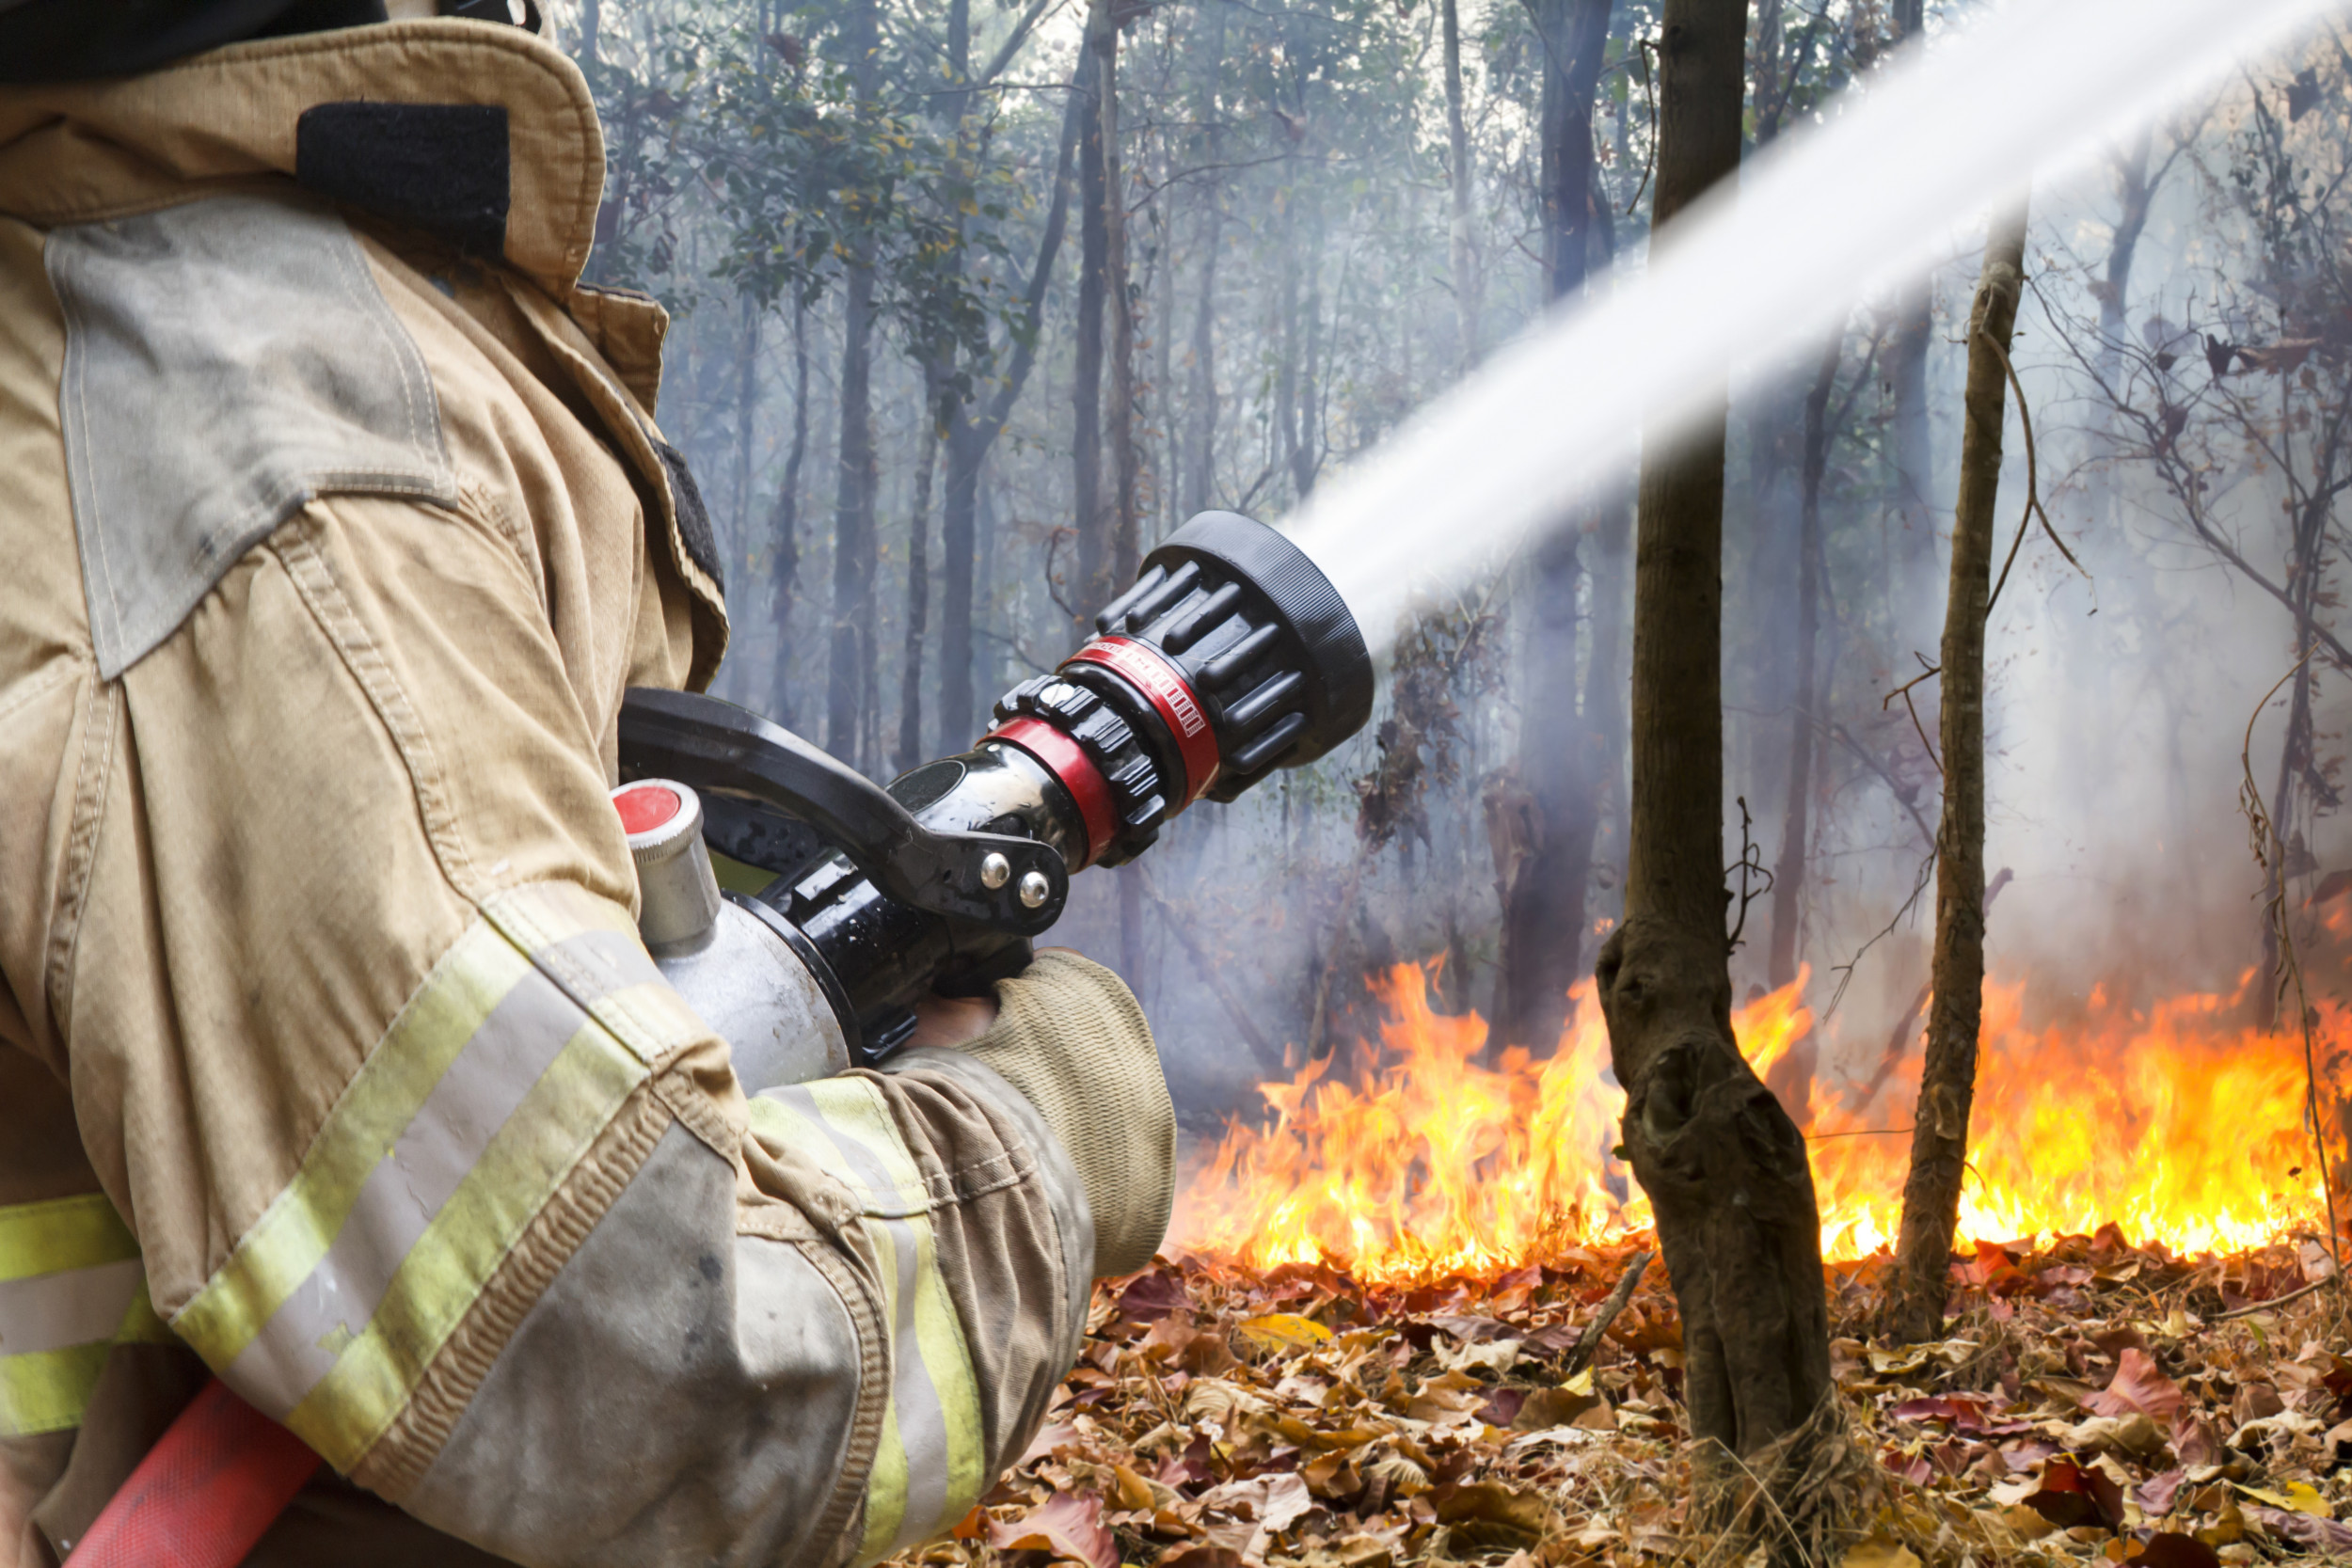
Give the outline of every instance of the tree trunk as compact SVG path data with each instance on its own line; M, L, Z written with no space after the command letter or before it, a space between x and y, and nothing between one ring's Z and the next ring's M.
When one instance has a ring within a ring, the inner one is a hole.
M1592 712L1579 713L1578 606L1580 537L1571 520L1536 549L1529 584L1522 713L1517 767L1535 840L1502 891L1502 927L1496 1039L1542 1051L1557 1044L1565 1024L1568 991L1581 974L1593 849L1604 781ZM1546 56L1540 110L1546 281L1552 299L1582 290L1593 246L1597 166L1591 132L1591 105L1605 50L1613 0L1535 0L1531 8Z
M1476 363L1479 350L1480 291L1471 234L1471 166L1464 102L1457 0L1441 0L1443 71L1449 142L1448 173L1451 198L1450 257L1457 323L1459 366L1464 372Z
M938 753L950 755L969 746L980 727L973 636L976 581L977 520L982 470L993 443L1002 432L1034 366L1044 299L1066 230L1075 149L1090 105L1091 56L1082 52L1067 99L1054 184L1037 260L1031 267L1024 302L1023 329L1012 334L1013 354L990 401L977 413L959 410L948 425L942 514L942 594Z
M1112 485L1106 508L1109 549L1098 595L1080 609L1089 613L1124 590L1136 578L1139 561L1139 455L1136 433L1135 300L1128 269L1126 189L1120 143L1118 76L1119 27L1108 24L1108 2L1104 2L1106 24L1101 35L1099 107L1102 166L1103 295L1109 331L1110 387L1104 429Z
M1107 236L1102 108L1104 63L1116 41L1107 0L1090 0L1083 47L1091 66L1086 120L1080 140L1080 256L1073 379L1073 494L1077 580L1065 584L1065 602L1077 613L1089 615L1110 598L1110 513L1102 481L1102 383Z
M735 521L730 565L734 582L748 585L755 531L755 500L753 483L753 449L755 444L761 311L748 292L739 300L740 324L738 331L737 438L733 480Z
M1926 372L1932 325L1933 284L1931 278L1899 299L1888 353L1888 374L1893 393L1894 516L1902 626L1927 613L1932 598L1935 552L1932 460ZM1924 0L1894 0L1895 24L1899 39L1914 49L1924 26Z
M1807 862L1812 763L1821 724L1817 692L1822 555L1820 502L1828 451L1827 408L1839 360L1840 338L1832 337L1804 404L1804 448L1799 525L1799 580L1795 657L1797 666L1791 713L1788 784L1780 853L1774 867L1771 906L1772 936L1767 982L1776 990L1796 980L1803 895Z
M1204 164L1209 167L1200 182L1200 281L1192 332L1186 390L1187 435L1184 446L1185 467L1182 479L1182 511L1186 517L1209 507L1214 494L1218 394L1216 372L1216 306L1218 262L1223 239L1223 179L1216 170L1223 156L1218 95L1225 49L1228 6L1224 0L1206 0L1207 24L1203 27L1197 117L1204 128Z
M841 376L839 468L835 515L832 623L828 672L826 749L853 766L859 765L860 723L869 683L863 679L871 647L872 580L874 566L873 509L877 472L871 424L870 373L874 311L874 276L868 252L854 247L845 287L844 344Z
M1978 1061L1984 958L1984 650L2008 377L2006 360L2021 293L2026 214L2023 206L1994 223L1971 314L1960 478L1940 673L1944 803L1938 835L1937 910L1927 1050L1914 1129L1887 1328L1904 1341L1941 1338Z
M853 766L861 765L862 719L872 695L873 632L874 510L877 477L870 389L875 288L873 240L858 232L850 238L844 294L844 343L840 387L840 435L826 731L826 749ZM842 42L849 55L857 112L872 114L879 92L877 0L854 0L846 17Z
M1632 678L1632 800L1626 920L1603 949L1596 971L1617 1078L1629 1095L1622 1133L1630 1164L1649 1197L1682 1321L1686 1405L1693 1439L1694 1534L1731 1534L1738 1543L1769 1535L1775 1560L1799 1561L1819 1523L1787 1486L1809 1455L1816 1416L1833 1407L1817 1208L1803 1134L1740 1056L1731 1030L1722 833L1721 558L1725 421L1720 389L1714 411L1695 436L1645 447L1640 482ZM1672 217L1739 165L1743 102L1744 0L1665 0L1661 39L1661 119L1654 209L1663 244L1673 245ZM1752 1475L1776 1496L1769 1507L1753 1498Z
M796 292L793 317L794 398L793 431L772 516L773 557L771 578L770 616L775 641L771 660L767 710L779 723L790 728L795 711L790 673L789 614L797 586L799 489L809 433L809 362L806 325L806 300Z
M929 579L928 532L932 483L940 442L939 400L928 404L934 412L922 432L910 521L910 535L906 582L905 636L902 665L899 721L894 763L898 772L910 771L927 759L922 747L921 730L923 647L928 628Z

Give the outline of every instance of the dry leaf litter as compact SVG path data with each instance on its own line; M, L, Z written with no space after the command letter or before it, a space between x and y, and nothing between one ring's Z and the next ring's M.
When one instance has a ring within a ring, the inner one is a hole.
M1650 1267L1589 1354L1583 1348L1638 1249L1581 1247L1491 1279L1371 1286L1326 1265L1255 1271L1190 1259L1097 1287L1085 1351L1024 1458L953 1533L900 1561L1016 1568L1385 1568L1421 1562L1479 1562L1512 1568L1724 1562L1731 1554L1685 1529L1688 1506L1680 1326L1661 1267ZM1867 1462L1837 1509L1846 1568L2012 1563L2111 1563L2179 1568L2352 1557L2352 1366L2329 1255L2311 1239L2228 1259L2178 1259L2109 1229L2045 1243L1980 1244L1957 1267L1949 1338L1895 1349L1874 1337L1885 1259L1830 1266L1833 1355L1846 1433Z

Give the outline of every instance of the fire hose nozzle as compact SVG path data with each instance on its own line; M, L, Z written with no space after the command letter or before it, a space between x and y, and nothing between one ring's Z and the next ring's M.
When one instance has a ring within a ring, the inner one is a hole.
M643 788L696 797L710 847L775 879L741 903L783 940L823 991L852 1060L876 1061L907 1037L914 1001L937 989L969 995L1026 964L1030 941L1059 917L1072 870L1128 861L1153 843L1164 823L1200 798L1228 802L1277 769L1309 764L1359 730L1370 715L1375 682L1370 652L1343 600L1315 563L1277 531L1235 513L1198 515L1148 555L1137 581L1095 618L1098 635L1049 674L1021 684L995 705L995 725L970 752L924 764L882 789L810 744L753 714L701 695L640 690L628 694L620 718L621 773Z
M1095 616L1097 636L1049 674L1023 683L999 701L990 739L1009 742L1034 756L1063 783L1087 823L1087 851L1077 863L1120 863L1152 844L1161 826L1200 798L1229 802L1274 770L1311 763L1361 728L1371 713L1375 681L1369 650L1343 600L1319 567L1280 532L1236 513L1198 514L1150 554L1136 583Z

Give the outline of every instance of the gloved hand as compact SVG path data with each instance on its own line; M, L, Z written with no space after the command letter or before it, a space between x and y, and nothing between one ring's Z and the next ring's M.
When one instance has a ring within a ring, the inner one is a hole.
M1128 1274L1148 1264L1165 1234L1172 1203L1176 1121L1152 1033L1133 994L1114 973L1065 949L1041 951L1026 972L996 984L997 1016L993 1025L963 1050L1006 1079L1032 1103L1066 1148L1086 1189L1096 1225L1096 1276Z

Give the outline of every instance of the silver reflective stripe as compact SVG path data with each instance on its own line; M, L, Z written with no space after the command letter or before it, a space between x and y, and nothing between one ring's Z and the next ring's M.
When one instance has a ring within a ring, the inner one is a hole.
M228 1370L228 1380L258 1407L275 1414L289 1412L332 1370L342 1348L372 1320L395 1273L524 1096L586 1021L576 1005L543 974L527 972L461 1049L419 1112L366 1178L353 1209L324 1257Z
M35 1354L114 1338L145 1275L140 1259L133 1259L24 1278L0 1280L0 1355Z

